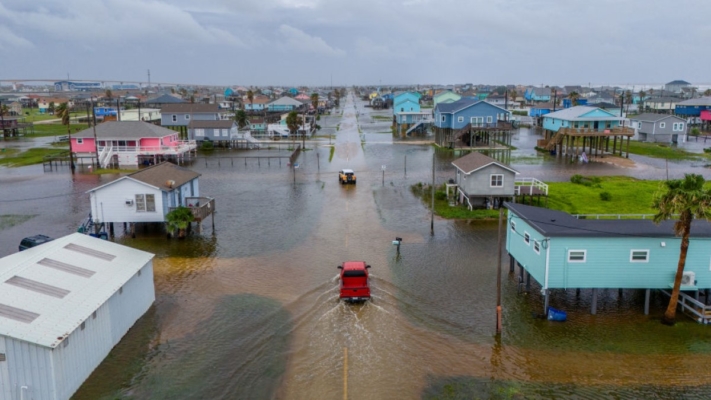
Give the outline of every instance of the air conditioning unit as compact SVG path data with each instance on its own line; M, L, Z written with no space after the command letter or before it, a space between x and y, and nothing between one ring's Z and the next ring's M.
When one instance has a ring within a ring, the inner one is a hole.
M134 202L132 199L127 199L126 201L125 199L125 204L128 206L132 206Z
M691 271L685 271L682 276L681 285L684 285L691 286L695 284L695 273Z

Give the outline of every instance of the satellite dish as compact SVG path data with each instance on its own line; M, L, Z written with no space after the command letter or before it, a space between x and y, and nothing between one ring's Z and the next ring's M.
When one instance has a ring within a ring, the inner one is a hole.
M170 187L168 188L173 188L174 184L175 186L175 181L173 180L170 180L166 181L166 186Z

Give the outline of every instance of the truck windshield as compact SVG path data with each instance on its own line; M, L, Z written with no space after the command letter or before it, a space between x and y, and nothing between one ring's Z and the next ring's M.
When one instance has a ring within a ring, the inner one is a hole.
M343 274L344 277L365 277L366 275L365 271L361 270L345 270Z

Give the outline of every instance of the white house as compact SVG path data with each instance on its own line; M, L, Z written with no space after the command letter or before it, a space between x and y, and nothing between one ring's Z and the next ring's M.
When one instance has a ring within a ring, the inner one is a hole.
M136 223L141 222L164 222L166 215L171 207L185 206L190 207L201 207L209 203L209 199L199 197L199 179L200 174L168 162L164 162L117 179L89 191L92 217L95 224L120 222Z
M153 254L78 233L75 233L0 259L0 399L68 400L141 316L150 308L155 299L152 262Z

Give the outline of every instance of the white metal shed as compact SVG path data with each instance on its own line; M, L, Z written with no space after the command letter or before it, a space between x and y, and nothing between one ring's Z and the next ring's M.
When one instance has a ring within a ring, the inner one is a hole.
M152 264L153 254L77 233L75 233L0 259L0 399L6 400L58 400L69 399L139 318L149 309L155 299Z

